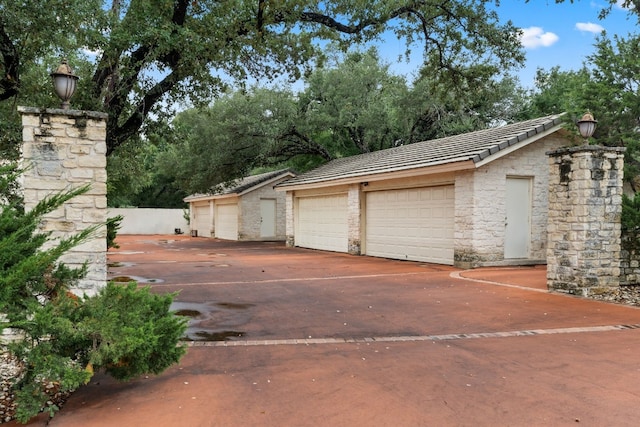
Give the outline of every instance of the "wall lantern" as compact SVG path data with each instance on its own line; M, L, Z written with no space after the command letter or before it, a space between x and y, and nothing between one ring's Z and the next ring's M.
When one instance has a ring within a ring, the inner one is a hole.
M587 139L592 136L596 128L597 121L596 121L591 113L587 112L582 117L577 123L579 131L583 138Z
M75 92L77 80L80 78L74 74L70 66L69 66L66 57L54 72L50 74L53 80L54 88L57 95L62 101L61 108L65 110L69 108L70 104L69 101Z

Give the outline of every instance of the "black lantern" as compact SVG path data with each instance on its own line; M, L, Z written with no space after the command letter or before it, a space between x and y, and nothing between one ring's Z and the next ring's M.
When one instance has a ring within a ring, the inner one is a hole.
M70 66L69 66L66 57L54 72L50 74L53 80L54 88L57 95L62 101L61 108L67 110L70 105L69 101L75 92L77 80L80 78L74 74Z

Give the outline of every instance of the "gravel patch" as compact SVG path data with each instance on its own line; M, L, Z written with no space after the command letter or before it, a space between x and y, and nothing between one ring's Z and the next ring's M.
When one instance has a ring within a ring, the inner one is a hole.
M15 395L11 390L14 383L20 378L23 367L21 363L14 357L9 352L0 350L0 423L8 422L15 419L16 411L16 406L14 401ZM61 407L71 394L71 392L61 392L57 383L51 382L44 382L43 386L50 399L47 403L49 405L55 405Z
M11 387L13 384L19 377L21 371L21 367L16 359L7 352L3 350L0 354L0 422L7 422L12 420L15 416L15 410L14 395L11 391Z
M590 295L590 298L598 300L623 304L640 307L640 285L624 285L600 295L596 294Z

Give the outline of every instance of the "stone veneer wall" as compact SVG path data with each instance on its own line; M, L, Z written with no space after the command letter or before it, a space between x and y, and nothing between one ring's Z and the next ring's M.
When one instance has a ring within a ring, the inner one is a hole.
M106 179L106 114L86 111L17 107L22 116L23 133L22 162L27 169L21 180L26 210L32 209L39 201L52 194L90 184L90 191L70 200L61 207L44 218L40 227L42 231L51 231L52 240L48 245L54 245L56 240L69 236L94 225L104 224L107 218ZM106 284L106 227L102 226L91 239L67 252L60 260L71 268L80 267L84 262L88 262L88 274L71 290L77 294L93 295Z
M621 251L621 222L623 183L623 158L625 149L617 147L582 146L564 148L548 152L550 167L547 266L547 283L551 290L586 296L596 296L609 293L620 285L621 277L620 259Z
M281 192L276 192L273 188L279 181L275 181L271 183L241 196L238 201L239 209L239 221L238 240L276 240L281 241L285 240L285 194ZM270 237L262 238L260 234L262 218L261 211L261 200L270 199L275 200L276 206L276 235Z
M540 264L545 262L547 245L548 177L548 160L545 152L566 145L567 140L556 133L554 133L493 161L475 170L457 172L455 178L455 197L454 262L458 268L473 268L482 266ZM529 254L527 258L505 259L504 254L506 206L506 182L508 178L525 178L531 180L531 221Z
M294 203L295 204L293 191L286 191L285 196L285 242L288 247L294 247L295 245Z
M361 210L363 194L360 190L360 184L351 184L349 188L347 196L348 211L347 215L348 237L348 253L355 255L361 255L361 236L362 212Z
M640 285L640 234L636 233L625 236L623 232L622 241L622 245L620 265L621 271L621 285Z

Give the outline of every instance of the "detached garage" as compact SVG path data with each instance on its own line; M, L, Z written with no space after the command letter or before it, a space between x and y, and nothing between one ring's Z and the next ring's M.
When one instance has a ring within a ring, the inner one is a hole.
M549 167L546 152L570 143L560 118L554 115L495 128L334 160L318 168L279 184L276 189L287 194L287 245L381 257L470 267L486 265L508 265L544 263L546 258L547 195Z
M230 240L285 240L285 195L274 190L275 185L295 176L293 172L286 170L281 170L250 176L230 185L221 188L211 194L189 196L183 200L189 203L190 211L190 227L192 236L203 237L211 237Z

